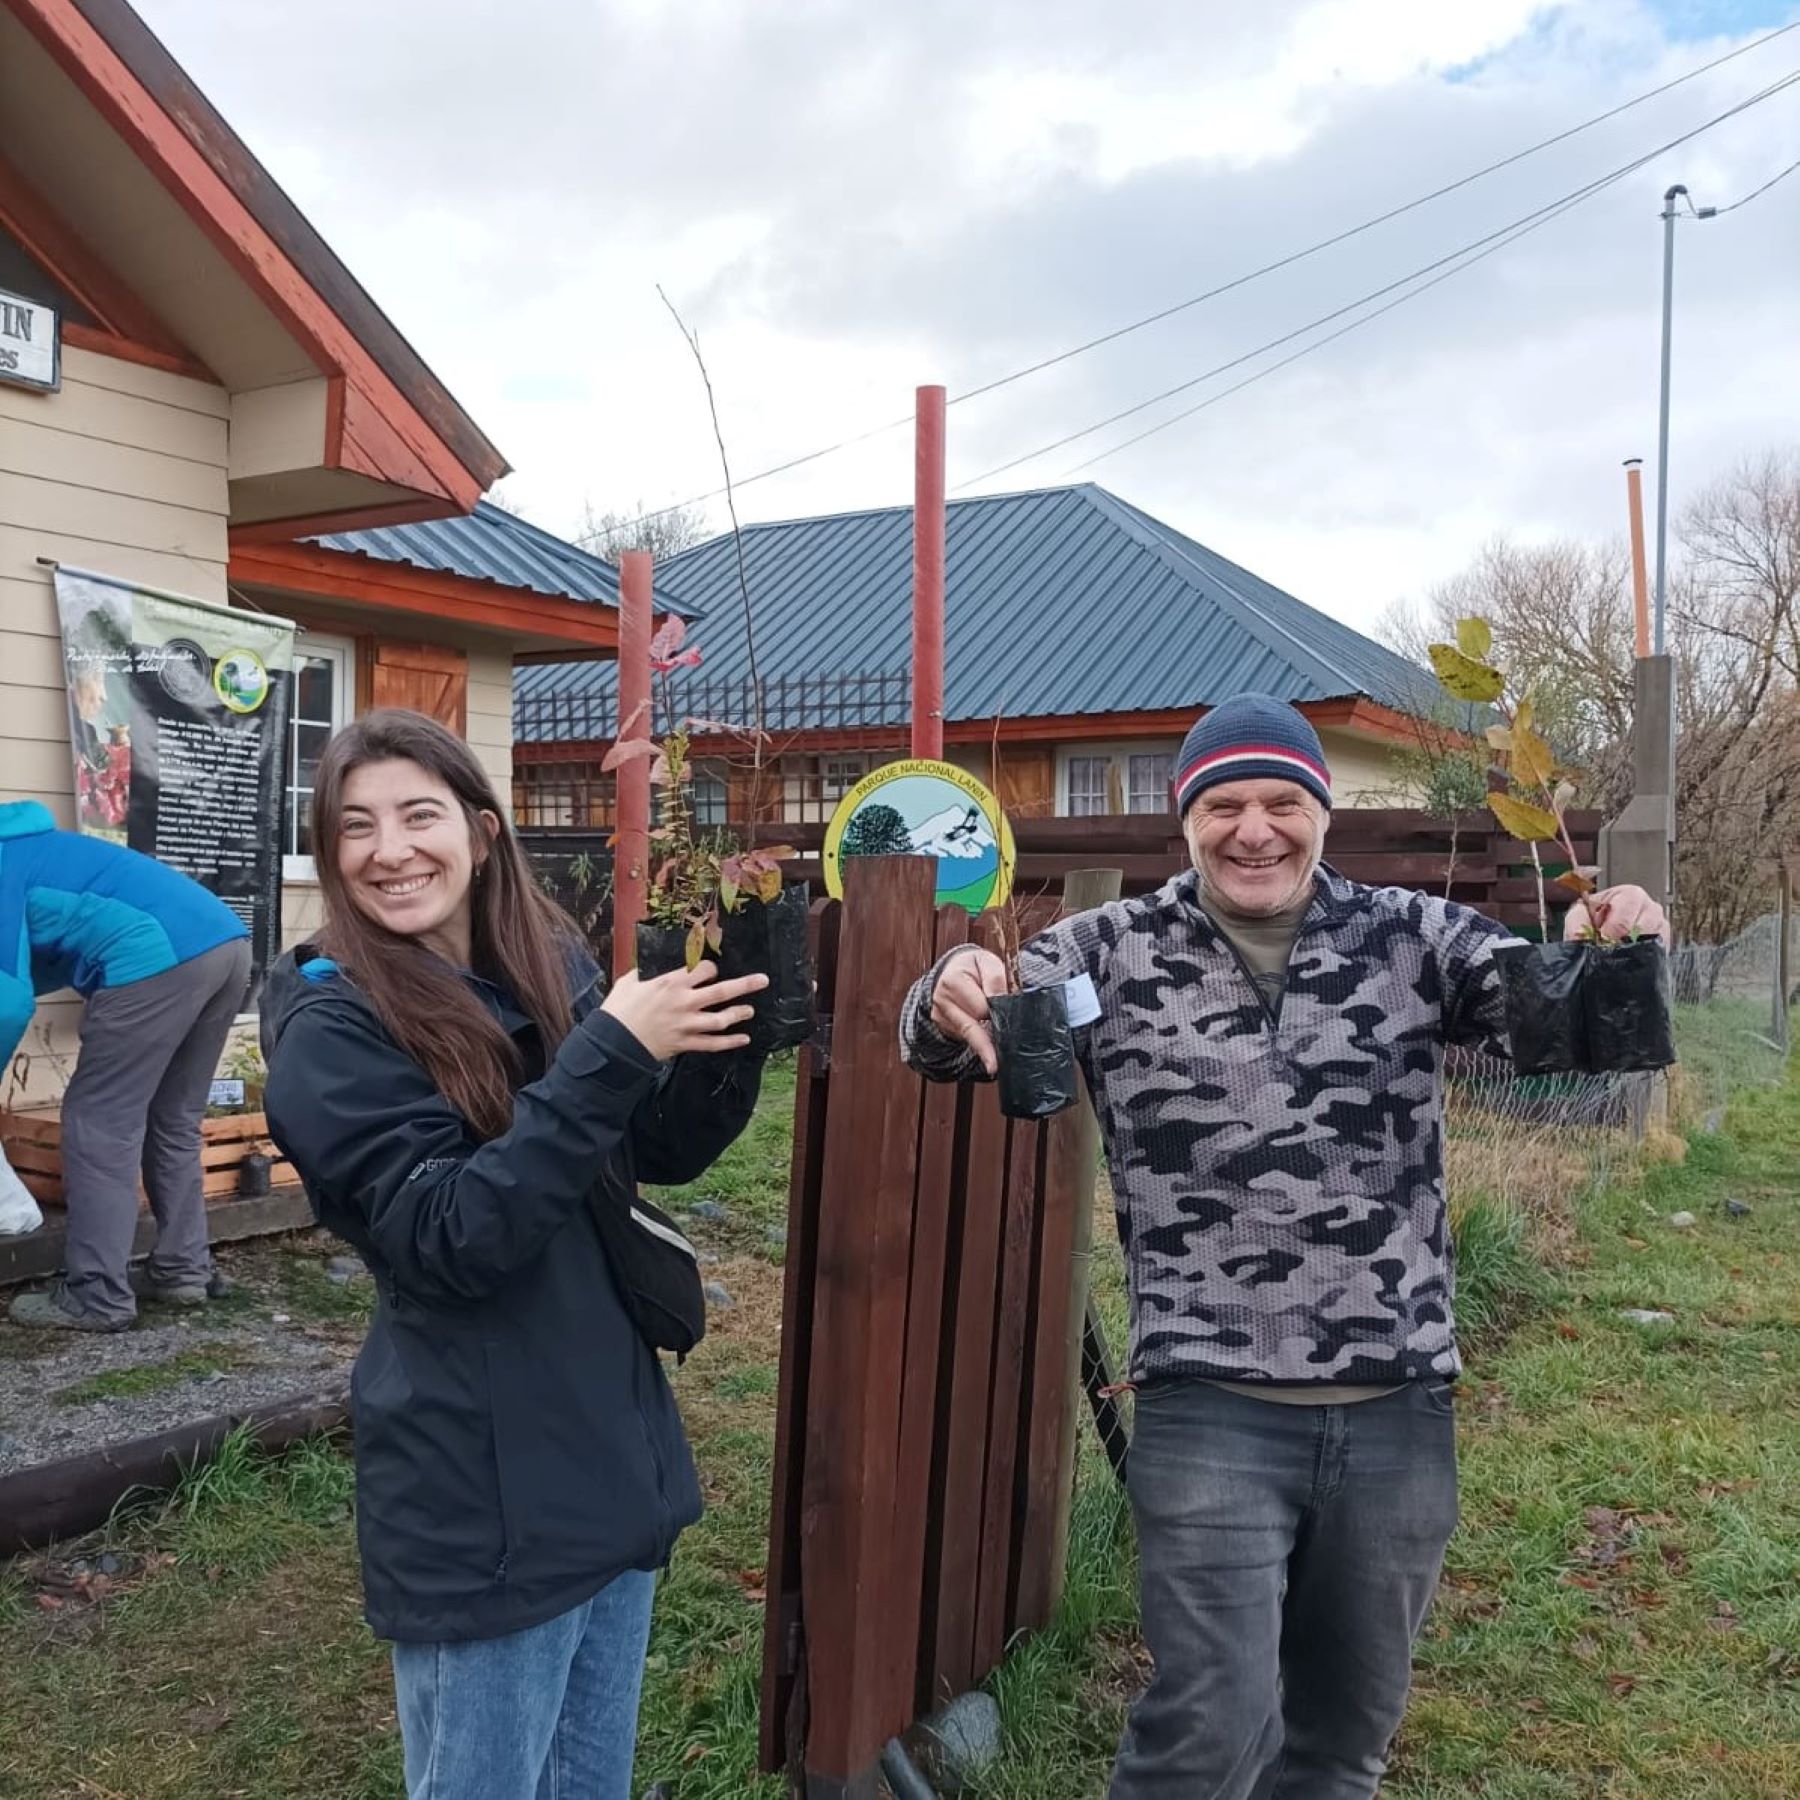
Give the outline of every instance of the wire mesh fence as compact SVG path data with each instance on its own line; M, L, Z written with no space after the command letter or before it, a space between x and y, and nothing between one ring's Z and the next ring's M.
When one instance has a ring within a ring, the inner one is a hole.
M1490 1204L1545 1223L1565 1219L1575 1198L1649 1154L1678 1154L1681 1132L1721 1130L1731 1095L1780 1081L1792 1041L1792 978L1797 937L1790 921L1789 957L1781 956L1782 916L1773 910L1725 944L1681 944L1670 954L1677 1062L1661 1091L1655 1076L1635 1073L1519 1077L1505 1061L1456 1052L1449 1061L1446 1108L1448 1175L1454 1214Z

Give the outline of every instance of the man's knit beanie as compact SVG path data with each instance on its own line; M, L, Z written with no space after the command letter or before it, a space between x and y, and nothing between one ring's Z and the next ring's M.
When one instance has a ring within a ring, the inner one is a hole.
M1204 714L1187 733L1177 761L1173 785L1176 813L1182 817L1195 797L1210 786L1245 779L1286 779L1305 787L1329 810L1331 803L1330 777L1320 740L1311 723L1290 704L1266 695L1248 694L1234 697Z

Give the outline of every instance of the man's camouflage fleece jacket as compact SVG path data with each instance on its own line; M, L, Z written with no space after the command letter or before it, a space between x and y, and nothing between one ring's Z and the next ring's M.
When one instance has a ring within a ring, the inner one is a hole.
M1271 1013L1237 953L1200 907L1191 870L1150 896L1114 903L1057 923L1022 949L1019 976L1027 989L1090 975L1102 1007L1098 1021L1074 1034L1107 1149L1131 1300L1133 1381L1179 1376L1268 1384L1374 1384L1456 1374L1453 1255L1444 1199L1443 1059L1450 1044L1506 1054L1501 997L1492 952L1512 934L1474 911L1415 891L1362 886L1321 867L1313 903L1299 928L1280 1005ZM974 1053L936 1029L929 1012L940 964L912 987L901 1015L901 1047L909 1064L933 1080L979 1077Z

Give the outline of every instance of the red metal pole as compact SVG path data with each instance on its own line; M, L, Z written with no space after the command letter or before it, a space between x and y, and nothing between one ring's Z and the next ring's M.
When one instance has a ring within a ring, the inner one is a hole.
M941 386L921 386L916 390L915 495L913 582L913 710L911 752L915 758L942 759L944 738L945 501L945 389Z
M613 972L616 977L635 966L635 926L645 917L650 813L650 759L639 755L622 763L616 771L616 833L613 909ZM620 556L620 621L618 670L619 738L648 738L651 734L651 665L653 559L649 552L627 551Z

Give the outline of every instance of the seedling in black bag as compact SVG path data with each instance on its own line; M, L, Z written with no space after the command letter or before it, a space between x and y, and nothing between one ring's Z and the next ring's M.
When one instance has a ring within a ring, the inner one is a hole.
M1439 681L1455 699L1493 707L1504 720L1485 735L1505 763L1511 790L1487 795L1487 804L1506 833L1528 845L1536 878L1542 944L1512 946L1497 953L1513 1060L1520 1073L1661 1069L1674 1061L1668 963L1661 944L1651 938L1618 942L1604 938L1590 914L1586 930L1572 942L1552 943L1540 843L1559 843L1570 866L1554 879L1575 892L1580 907L1595 890L1598 868L1582 865L1569 836L1566 813L1576 793L1571 771L1558 766L1550 744L1536 729L1531 698L1508 699L1504 674L1485 660L1492 649L1491 628L1477 617L1457 621L1457 644L1433 644L1428 649Z
M996 1055L998 1096L1001 1111L1007 1117L1030 1120L1048 1118L1074 1104L1079 1097L1077 1064L1062 984L1024 991L1019 990L1019 926L1015 899L1008 901L999 917L1010 992L989 997L988 1008Z
M649 833L654 849L645 918L637 927L637 970L643 979L695 966L709 953L719 960L721 979L758 972L769 975L769 986L754 997L755 1015L748 1026L753 1048L763 1052L798 1045L811 1033L813 984L806 934L807 893L803 885L784 892L780 864L796 853L787 845L741 850L721 834L703 836L696 831L692 795L691 735L695 727L729 732L735 728L684 717L660 742L622 736L633 716L603 761L609 771L639 758L652 757L650 780L662 793L662 822ZM671 615L652 637L649 662L663 684L665 714L676 717L670 679L675 670L699 665L701 651L684 645L686 623Z

